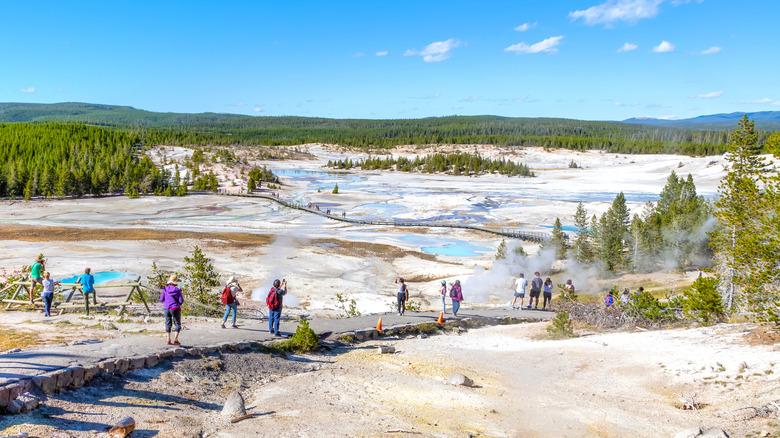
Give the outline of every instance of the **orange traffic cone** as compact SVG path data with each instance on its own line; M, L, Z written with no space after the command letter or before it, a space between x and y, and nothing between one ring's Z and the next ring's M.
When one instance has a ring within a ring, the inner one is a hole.
M383 331L382 330L382 319L380 316L376 329L379 332Z
M443 310L440 314L439 318L437 319L437 323L439 324L443 324L444 322L444 313Z

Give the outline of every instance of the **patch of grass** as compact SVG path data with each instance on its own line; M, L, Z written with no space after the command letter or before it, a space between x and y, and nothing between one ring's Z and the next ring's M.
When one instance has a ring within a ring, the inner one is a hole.
M39 345L40 343L38 334L34 332L19 331L14 329L5 329L3 336L0 336L0 351L4 351L17 348L24 348L35 345Z
M355 338L352 336L347 334L343 334L337 339L341 342L347 343L351 343L350 344L355 342Z

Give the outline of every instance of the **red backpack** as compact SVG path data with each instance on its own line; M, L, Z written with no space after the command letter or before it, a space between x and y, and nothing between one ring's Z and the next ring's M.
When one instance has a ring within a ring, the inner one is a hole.
M271 288L271 289L266 299L266 303L269 309L272 310L276 310L279 306L279 301L277 293L275 288Z
M231 305L234 301L234 297L233 297L229 286L226 286L223 290L221 297L221 302L226 305Z

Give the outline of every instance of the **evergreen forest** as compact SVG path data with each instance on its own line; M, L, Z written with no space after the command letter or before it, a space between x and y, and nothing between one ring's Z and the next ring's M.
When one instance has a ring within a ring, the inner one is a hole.
M371 157L355 162L351 159L332 161L327 162L327 167L346 170L357 168L364 170L393 170L405 172L444 173L459 175L477 175L497 173L503 175L533 177L534 173L524 164L505 159L495 160L482 157L478 154L460 153L454 153L448 154L436 153L421 157L417 156L413 159L403 157L395 158L391 156L383 158Z

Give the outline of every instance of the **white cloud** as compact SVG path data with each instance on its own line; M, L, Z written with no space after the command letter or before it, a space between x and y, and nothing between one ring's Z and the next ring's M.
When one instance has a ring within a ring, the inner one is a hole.
M564 36L554 36L546 39L540 42L530 45L523 42L510 46L503 50L510 52L514 52L517 54L527 54L544 52L547 53L556 53L560 40L564 38Z
M713 91L713 92L691 96L693 98L697 98L708 99L720 97L724 92L725 91Z
M537 23L535 22L533 23L525 23L518 26L514 28L514 30L519 32L523 32L527 31L533 27L535 27Z
M435 42L430 44L423 49L419 51L411 49L407 50L404 54L404 56L422 56L425 63L426 62L439 62L449 58L453 49L461 45L460 41L453 39L449 39L445 41Z
M703 55L715 54L719 53L721 50L721 48L716 46L714 46L707 49L699 53Z
M771 99L766 97L761 99L755 100L742 100L738 103L743 104L756 104L763 105L768 104L774 106L780 106L780 100Z
M477 100L478 100L478 96L468 96L464 98L460 101L467 102L473 102Z
M512 102L517 103L522 103L528 100L528 96L526 95L523 96L518 98L512 99Z
M34 93L36 91L35 87L28 87L30 88L22 89L21 88L20 92L27 93Z
M610 25L615 22L623 22L634 24L642 19L655 17L659 12L659 5L665 0L609 0L603 3L584 10L573 11L569 13L569 17L574 21L582 18L586 25L594 25L601 24Z
M375 55L379 57L385 56L388 55L388 51L377 51Z
M253 112L264 112L265 110L261 108L257 107L253 109Z
M353 54L352 53L352 57L358 58L356 57L362 57L366 55L362 52L357 52Z
M673 52L675 49L675 45L665 40L663 40L658 46L654 46L652 50L653 52L660 53L664 53Z
M676 120L680 118L676 115L663 115L665 116L661 116L657 117L658 119L665 120Z
M630 51L638 49L638 45L626 42L626 43L617 50L618 53L621 53Z

